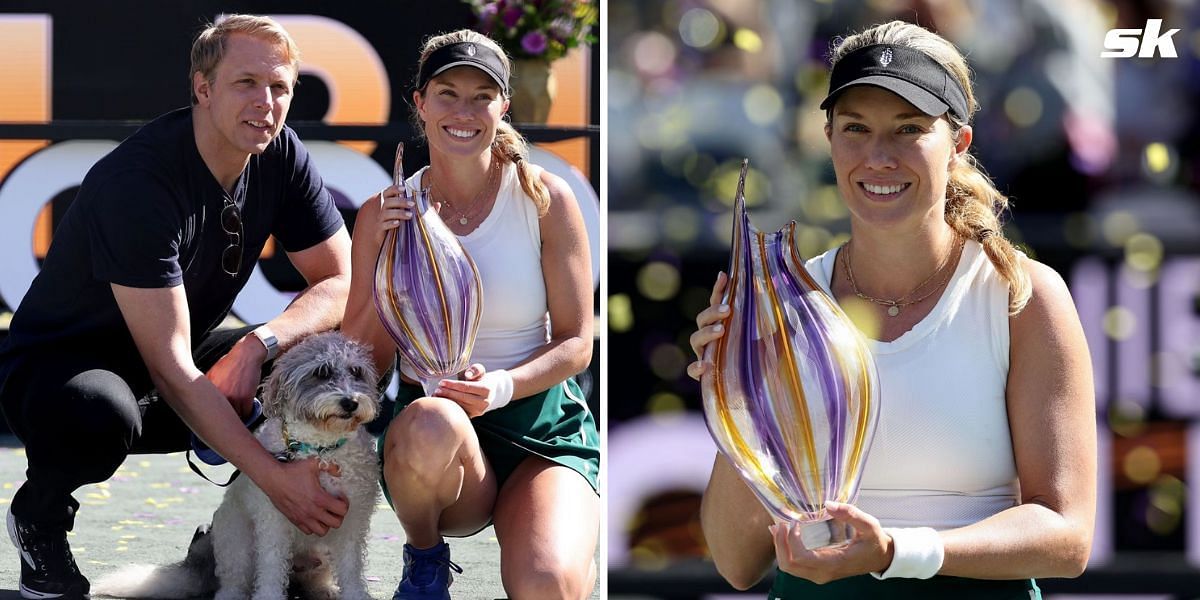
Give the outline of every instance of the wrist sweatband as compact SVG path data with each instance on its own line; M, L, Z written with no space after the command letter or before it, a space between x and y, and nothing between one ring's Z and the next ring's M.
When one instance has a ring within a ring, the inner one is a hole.
M486 372L481 381L488 387L491 392L491 397L490 402L484 413L499 409L511 402L513 393L513 381L511 376L504 368Z
M870 572L877 579L904 578L927 579L937 574L943 564L944 556L944 545L937 531L927 527L919 528L883 528L892 539L893 547L893 558L889 567L883 572Z

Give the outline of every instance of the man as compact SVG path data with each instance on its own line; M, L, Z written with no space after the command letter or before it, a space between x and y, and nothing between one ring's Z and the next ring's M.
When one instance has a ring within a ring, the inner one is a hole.
M72 529L78 504L70 494L82 485L107 480L130 453L179 451L189 447L189 428L263 489L278 509L303 531L322 535L340 524L348 505L320 488L317 462L280 463L264 450L243 425L268 360L306 334L336 327L344 311L350 271L350 240L330 195L294 132L284 126L298 72L298 51L288 34L270 18L236 15L203 30L193 45L190 70L192 106L163 115L137 132L92 168L58 228L42 269L12 320L9 336L0 348L0 401L11 428L25 445L28 459L27 481L13 497L7 526L22 559L20 590L24 598L87 598L90 584L75 565L64 533ZM269 235L274 235L309 285L282 314L263 326L215 332L247 279Z

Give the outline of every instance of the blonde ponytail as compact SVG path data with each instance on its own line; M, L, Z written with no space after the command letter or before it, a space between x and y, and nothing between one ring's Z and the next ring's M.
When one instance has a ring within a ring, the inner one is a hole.
M549 191L528 161L529 149L527 141L506 121L501 121L496 133L492 148L494 158L516 164L519 179L522 189L535 205L540 218L548 212L550 201Z
M974 156L966 154L951 172L947 190L947 201L945 211L945 220L959 235L979 242L996 270L1009 286L1009 315L1015 315L1023 309L1031 296L1032 285L1018 252L1011 242L1004 236L1000 217L1008 206L1008 199L996 189L989 177L980 170Z
M1008 200L980 168L974 156L965 154L950 174L946 197L945 221L958 235L980 242L993 267L1009 285L1009 313L1014 316L1023 309L1031 296L1032 288L1029 276L1016 249L1003 233L1000 217L1008 206ZM964 90L971 115L978 109L965 59L953 44L936 34L916 25L900 21L891 21L836 41L830 53L831 63L835 64L848 53L868 45L887 44L912 48L933 58L958 80ZM968 123L970 117L961 121L946 113L956 139L960 129Z

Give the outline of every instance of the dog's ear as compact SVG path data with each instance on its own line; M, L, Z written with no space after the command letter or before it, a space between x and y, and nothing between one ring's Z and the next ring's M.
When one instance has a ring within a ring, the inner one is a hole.
M279 361L277 361L274 366L263 387L263 396L261 400L263 404L263 412L267 418L281 417L281 390L283 375L283 370Z
M362 367L364 371L363 377L366 381L373 382L377 382L379 377L374 364L374 360L372 354L372 345L347 338L343 340L351 358L351 362Z

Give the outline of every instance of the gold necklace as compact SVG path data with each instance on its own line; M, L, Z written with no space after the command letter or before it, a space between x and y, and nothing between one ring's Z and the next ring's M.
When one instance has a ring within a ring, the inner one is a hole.
M442 198L442 204L448 207L458 215L458 221L460 225L467 225L471 220L477 216L480 211L478 209L481 204L480 200L492 187L495 181L498 170L494 161L489 168L489 173L488 178L484 185L474 197L465 212L461 210L452 202L447 198ZM432 203L435 195L434 177L430 177L430 182L426 189L429 195L430 202Z
M931 275L906 294L894 300L878 298L863 293L857 285L848 256L850 241L843 245L841 252L841 259L849 281L854 292L861 299L888 307L886 312L891 318L899 315L903 307L916 304L926 299L948 282L951 274L949 273L941 282L919 297L914 299L908 299L929 283L936 275L944 270L956 252L953 246L947 256ZM965 240L959 240L958 249L963 247Z

